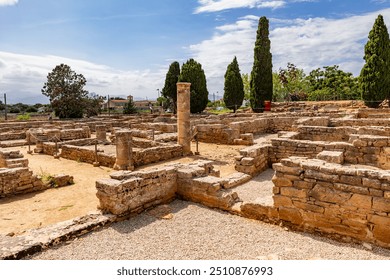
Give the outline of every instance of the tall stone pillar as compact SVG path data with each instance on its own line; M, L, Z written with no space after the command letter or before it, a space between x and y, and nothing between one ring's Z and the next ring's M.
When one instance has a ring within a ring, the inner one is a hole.
M177 122L178 140L178 144L182 145L183 149L183 154L188 155L192 154L191 151L191 138L190 115L190 89L191 83L177 83Z
M119 170L134 170L134 168L132 158L132 144L131 146L132 138L131 131L125 130L120 130L115 133L116 139L116 163L115 161L114 169Z

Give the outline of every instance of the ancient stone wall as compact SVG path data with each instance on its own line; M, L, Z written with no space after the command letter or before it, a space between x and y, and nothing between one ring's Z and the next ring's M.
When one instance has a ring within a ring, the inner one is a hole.
M28 167L28 159L25 159L23 155L17 150L13 151L0 151L0 168L11 168L24 167Z
M33 175L33 172L26 167L19 167L15 168L0 168L0 197L6 197L15 195L25 193L40 191L47 188L37 176Z
M169 144L171 145L158 146L145 149L137 150L133 151L133 163L135 167L140 166L156 162L158 162L183 156L183 149L181 145L175 144Z
M254 145L244 149L240 150L240 156L235 157L236 162L235 165L235 169L240 172L253 176L260 173L270 167L269 154L269 150L271 146L268 144L257 144L259 145Z
M148 171L131 172L127 171L120 171L110 174L111 179L101 179L96 181L97 195L100 202L99 208L106 212L121 216L127 216L135 213L139 213L147 209L160 204L169 202L175 198L175 193L177 189L177 175L175 170L172 166L171 168L167 168Z
M144 211L144 210L157 205L169 202L178 196L188 200L201 203L208 206L228 210L237 202L238 197L235 192L224 192L223 190L233 187L243 181L247 180L250 176L240 173L236 173L227 178L220 178L209 175L215 174L211 161L199 161L189 164L179 164L169 165L152 170L131 172L129 171L121 171L110 174L111 179L101 179L96 182L97 193L100 203L99 207L103 210L119 216L126 216Z
M240 132L238 129L230 128L229 126L222 124L202 124L196 126L197 136L198 141L203 142L209 143L230 144L234 144L234 139L240 139Z
M279 219L292 223L302 229L341 235L360 240L372 242L385 247L390 247L390 172L381 170L374 170L362 167L344 166L338 164L326 163L325 161L292 157L288 159L284 159L279 163L272 165L276 172L273 181L275 185L274 190L274 205L278 211Z
M69 145L63 145L61 148L61 152L60 156L63 158L71 160L84 162L92 164L96 161L96 157L94 149ZM109 155L102 153L98 152L97 155L97 160L100 164L100 165L112 168L114 166L115 162L115 156L113 155Z

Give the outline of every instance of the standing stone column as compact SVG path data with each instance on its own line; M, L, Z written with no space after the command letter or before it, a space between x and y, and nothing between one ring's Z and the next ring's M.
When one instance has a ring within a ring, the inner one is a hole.
M188 155L192 154L191 151L191 139L190 116L190 89L191 83L177 83L177 122L178 140L178 144L182 145L183 149L183 154Z
M103 143L107 142L106 135L106 126L104 125L97 125L95 126L96 134L96 138L99 142L103 142Z
M114 169L119 170L134 170L134 168L132 158L132 147L131 143L132 139L131 131L125 130L120 130L115 133L116 139L116 163L115 161Z

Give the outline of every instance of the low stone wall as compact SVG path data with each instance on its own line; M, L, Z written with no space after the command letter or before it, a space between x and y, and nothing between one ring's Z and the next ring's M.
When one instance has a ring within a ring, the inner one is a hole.
M389 127L390 125L390 119L387 118L383 119L376 119L372 118L362 119L349 119L341 118L339 119L331 119L330 122L330 126L335 127L346 126L353 127L351 126L360 127L366 127L374 126L385 127Z
M97 161L96 160L95 155L95 151L87 148L69 145L63 145L61 148L61 152L60 156L67 159L71 160L84 162L92 164ZM115 156L109 155L102 153L98 152L97 155L97 159L100 165L112 168L114 166L115 162Z
M211 143L228 144L234 144L234 139L240 139L240 130L238 129L232 128L226 125L222 124L200 124L196 126L197 136L197 140L201 142Z
M268 120L270 119L262 118L260 119L246 120L233 122L229 125L233 130L237 130L241 133L239 134L254 133L252 134L260 133L264 133L268 130L270 121Z
M372 242L384 247L390 247L390 173L387 171L367 169L361 167L357 168L323 162L325 161L291 157L293 158L284 159L279 163L273 165L276 172L273 181L275 185L274 190L274 205L278 211L279 219L290 223L306 231L318 231L330 234L345 236L364 241Z
M20 167L16 168L11 168L13 169L5 168L0 168L0 197L6 197L15 195L43 190L47 188L37 176L33 175L33 172L26 167Z
M174 167L149 171L133 172L125 171L121 171L110 174L111 179L101 179L96 181L97 195L100 202L99 208L104 211L120 216L126 216L144 211L144 210L160 204L169 202L174 199L177 188L177 175Z
M15 140L25 139L26 137L26 132L22 131L20 132L12 132L0 133L0 141L4 141Z
M260 173L270 167L269 156L269 150L271 146L268 144L259 144L240 150L240 156L235 157L236 162L235 165L235 169L240 172L254 176Z
M214 172L212 162L210 161L200 161L189 164L180 166L177 170L177 176L178 180L177 189L177 194L180 198L202 204L211 207L226 210L231 210L232 206L238 201L238 195L234 192L225 192L224 190L232 187L232 184L235 179L221 178L213 176Z
M135 167L162 161L179 157L183 156L183 149L181 145L176 144L172 145L168 145L153 147L145 149L133 151L132 157L133 159L133 163Z
M11 168L24 167L28 167L28 159L25 159L23 154L21 154L19 150L14 150L16 151L0 151L0 168Z
M357 132L357 130L353 128L347 127L335 127L315 126L298 126L297 131L300 134L298 139L302 140L319 141L328 141L332 142L337 141L349 141L349 135Z
M319 153L323 151L342 151L343 162L351 164L358 164L374 166L383 169L390 169L390 138L385 136L365 135L349 135L349 142L333 142L317 141L299 140L284 138L271 139L272 145L269 150L269 160L273 163L280 162L283 158L287 158L291 156L302 156L310 158L316 158Z
M318 141L314 142L306 140L299 140L283 138L277 138L275 139L271 139L272 145L269 151L269 158L272 163L280 162L284 158L292 156L303 156L311 158L315 158L318 154L324 150L327 143L323 141Z
M237 202L239 196L234 192L225 192L224 189L230 188L243 181L248 180L248 175L237 173L228 178L221 178L210 176L214 174L213 166L211 161L199 161L188 164L179 164L169 165L152 170L131 172L132 171L121 171L110 174L111 179L101 179L96 182L97 193L100 203L99 208L104 211L112 213L119 216L127 216L141 212L147 209L170 201L179 196L180 198L204 204L208 206L226 210L230 210L233 205Z

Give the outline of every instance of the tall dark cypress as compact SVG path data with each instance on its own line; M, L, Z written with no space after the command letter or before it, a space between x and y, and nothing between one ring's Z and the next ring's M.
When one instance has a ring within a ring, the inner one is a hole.
M390 97L390 43L389 34L382 15L378 15L372 29L369 34L367 42L365 46L365 53L364 58L366 62L361 71L360 77L360 81L362 92L362 98L367 106L375 108L385 99Z
M236 112L236 109L240 108L242 104L244 97L244 89L243 82L240 71L236 56L233 60L228 66L225 74L224 93L224 102L226 107Z
M271 45L269 37L269 22L267 18L263 16L259 19L259 23L258 27L257 34L254 51L254 62L251 74L251 79L250 83L251 87L251 107L254 112L263 112L264 108L264 101L268 100L271 101L273 92L272 65L272 55L270 51Z
M178 81L180 73L180 66L179 62L175 61L170 66L168 72L167 72L164 86L162 90L162 95L167 98L170 99L173 104L174 113L176 113L177 104L177 89L176 85Z
M182 65L181 73L179 79L180 82L190 82L191 84L190 109L191 113L199 113L203 111L206 107L208 102L208 94L206 77L203 69L201 64L191 58L187 62Z

